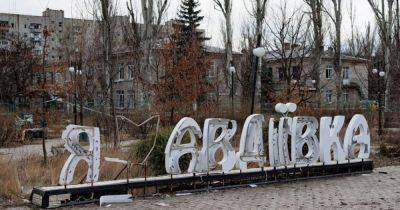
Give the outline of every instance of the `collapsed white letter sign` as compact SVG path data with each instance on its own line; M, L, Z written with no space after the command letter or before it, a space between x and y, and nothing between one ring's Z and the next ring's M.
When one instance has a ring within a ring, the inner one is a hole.
M245 122L242 132L239 151L237 155L238 157L238 164L241 169L247 169L247 162L257 162L260 167L262 167L265 161L263 143L263 136L262 127L264 120L264 115L256 114L248 117ZM245 162L243 163L240 162Z
M199 163L196 167L196 172L205 172L210 169L214 169L217 165L217 164L221 165L224 172L228 172L234 168L235 164L235 152L232 146L229 141L233 136L237 130L237 126L236 121L232 120L224 119L213 118L205 120L203 132L204 132L203 139L203 146L199 158ZM223 157L221 161L217 163L215 156L218 149L221 149L223 153ZM231 122L233 128L228 129L229 124ZM215 138L217 134L220 135L216 138ZM206 163L208 158L208 164ZM220 131L220 133L216 132Z
M369 158L370 154L370 134L368 124L364 116L359 114L358 114L354 116L353 116L347 128L344 141L344 146L345 144L344 151L345 153L347 158L352 159L356 158L360 159L364 159ZM356 154L357 144L358 146L359 144L359 151L357 156ZM360 133L356 135L357 131Z
M67 185L72 182L75 169L79 161L84 160L88 165L88 170L86 180L86 182L94 182L98 181L99 177L100 159L100 135L99 128L95 127L89 127L73 125L68 125L66 129L62 134L62 138L65 142L65 147L71 154L62 169L59 180L59 185ZM81 134L87 134L90 145L88 150L84 148L80 145L79 141Z
M291 155L293 163L297 163L308 164L317 162L319 157L319 142L316 134L318 126L318 122L316 118L312 117L295 117L293 119L291 145ZM307 146L307 151L305 155L303 151L304 146ZM303 132L304 128L306 130Z
M188 172L190 173L195 171L195 167L198 161L198 152L196 147L197 143L196 142L197 138L201 138L202 134L201 130L198 124L194 119L186 117L180 120L172 132L167 145L165 149L165 162L166 172L170 174L180 174L181 170L179 166L179 161L180 157L186 154L191 154L191 160L189 165ZM190 142L186 144L182 144L182 140L186 132L188 132L190 136Z
M320 121L320 158L321 162L328 163L334 161L344 161L346 157L344 150L339 138L339 134L343 126L345 120L345 116L335 116L332 124L332 117L322 117ZM333 159L332 161L331 154L331 149L333 153Z

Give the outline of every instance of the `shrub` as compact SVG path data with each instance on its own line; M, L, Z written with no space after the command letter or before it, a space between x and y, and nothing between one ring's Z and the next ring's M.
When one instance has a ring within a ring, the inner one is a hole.
M169 127L168 128L164 128L159 131L155 148L150 155L147 162L148 166L151 171L148 175L161 175L166 174L165 165L165 149L168 142L169 137L173 129ZM146 139L141 141L138 143L133 145L132 149L131 154L135 154L133 160L140 162L142 162L148 154L152 147L153 146L155 133L151 133ZM188 168L191 158L191 154L184 154L180 159L179 164L182 171ZM182 144L188 143L190 140L188 135L185 135L182 140Z
M7 115L0 115L0 146L5 146L10 144L16 140L17 138L17 129L15 123L15 122L11 116Z
M154 149L150 155L148 161L148 165L153 175L158 175L166 173L165 168L165 164L164 151L171 133L172 129L168 128L164 128L159 130L158 136L156 140L156 144ZM155 133L151 133L145 140L142 140L138 143L133 145L130 154L134 154L134 158L139 162L143 161L151 149L153 145L154 141Z

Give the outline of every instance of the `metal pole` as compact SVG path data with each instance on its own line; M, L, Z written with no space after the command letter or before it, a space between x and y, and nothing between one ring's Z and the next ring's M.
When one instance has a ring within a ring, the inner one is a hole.
M378 118L378 122L379 120L378 124L379 128L378 126L378 131L379 139L381 139L382 131L382 110L381 91L380 92L381 85L381 79L379 75L378 76L378 113L379 111Z
M259 57L252 55L256 58L254 60L255 62L253 66L253 75L252 92L252 99L251 110L251 114L254 114L255 96L256 95L257 75L258 71L257 71L259 63ZM262 37L260 33L257 37L257 43L256 47L260 47L261 45Z
M234 100L234 72L231 72L231 78L232 82L231 87L231 101L232 115L232 119L235 120L235 115Z
M74 124L77 125L77 90L76 86L77 74L76 76L77 72L77 68L75 68L74 73L74 84L73 82L74 86Z
M255 58L255 62L253 69L253 75L252 92L252 97L251 110L251 114L255 113L254 112L255 98L256 87L257 77L257 71L259 60L259 59L256 55Z

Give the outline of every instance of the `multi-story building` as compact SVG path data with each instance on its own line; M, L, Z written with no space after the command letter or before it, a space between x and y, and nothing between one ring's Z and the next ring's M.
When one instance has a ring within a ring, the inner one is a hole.
M65 18L63 10L55 10L47 9L39 16L0 13L0 47L6 48L10 45L13 38L25 39L33 48L34 53L42 59L44 54L44 59L46 68L37 68L40 79L44 69L47 80L47 82L54 82L61 85L72 80L73 76L68 70L70 66L81 69L84 73L88 68L102 68L102 61L97 58L102 53L100 44L101 36L98 21L81 19ZM129 23L129 18L125 16L118 16L113 26L114 52L112 56L115 64L114 92L113 93L118 110L129 110L150 104L144 96L143 90L134 82L135 74L147 74L142 76L152 83L155 83L155 76L147 72L135 70L132 58L132 51L125 41L124 23ZM209 47L205 47L206 51L212 58L208 79L213 81L220 80L222 81L223 71L225 72L223 50ZM159 33L159 39L155 41L155 47L158 51L162 45L174 31L177 23L174 19L166 22ZM224 83L218 83L218 90L212 90L208 95L212 98L223 101L228 101L222 98L229 96L228 86ZM91 67L82 63L82 57L86 56L85 60L96 59L89 62L95 62ZM234 56L236 61L240 60L241 53L235 53ZM198 31L205 36L205 30ZM92 98L92 99L96 105L96 98ZM151 62L154 62L155 58L151 58Z
M132 58L131 53L126 52L124 53L119 53L115 55L116 67L116 72L114 80L114 84L115 94L114 92L116 108L121 112L128 111L135 109L139 109L144 106L151 106L151 105L144 95L142 90L143 86L136 80L139 72L135 68ZM230 106L231 106L231 81L230 73L225 68L224 50L216 47L211 47L207 46L205 49L207 56L211 59L210 63L210 67L207 73L207 80L213 87L208 91L207 96L208 100L216 102L220 105L221 110ZM241 67L241 58L242 54L234 51L233 56L233 63L237 71L240 71ZM237 107L240 105L240 96L241 90L239 84L236 84L234 90L234 100ZM146 76L150 79L150 83L154 84L157 79L157 73L153 72L152 74ZM156 66L159 64L152 64ZM225 80L228 78L229 81Z
M342 57L342 69L341 73L342 81L342 95L340 101L337 101L337 94L335 82L334 62L334 58L332 49L329 49L324 52L319 73L319 87L315 86L317 85L316 79L312 72L314 61L312 56L308 54L303 56L295 55L297 56L291 58L291 66L285 65L283 60L275 56L267 55L267 65L270 71L272 71L273 88L276 92L276 95L285 96L288 84L283 72L283 68L290 68L289 73L291 85L299 98L299 96L310 97L307 100L307 104L311 106L317 106L317 100L320 101L321 107L328 108L336 108L337 103L346 108L358 108L363 100L368 99L368 60L356 57L344 55ZM318 89L320 93L316 93Z

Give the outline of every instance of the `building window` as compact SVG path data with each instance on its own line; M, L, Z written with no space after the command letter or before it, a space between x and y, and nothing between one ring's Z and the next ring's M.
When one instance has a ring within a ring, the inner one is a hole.
M209 72L208 76L211 78L215 77L216 75L217 64L214 60L214 62L212 62Z
M333 96L332 90L327 90L325 94L326 98L326 103L332 103L332 94Z
M125 76L124 67L123 66L119 66L118 69L117 80L124 80Z
M347 91L343 91L343 100L346 104L348 101L349 97L349 93Z
M299 66L293 66L292 69L292 75L293 79L298 80L300 80L301 76L301 70Z
M116 102L118 108L124 108L124 100L125 96L124 95L124 91L122 90L117 90L116 93L116 98L117 96L116 100L117 104Z
M59 27L62 27L62 22L59 22Z
M133 91L129 90L131 91L128 91L127 100L128 100L127 102L127 106L129 109L133 109L134 107L134 96Z
M349 72L350 74L349 70L350 71L349 67L343 67L343 79L349 79Z
M61 73L57 72L55 75L55 79L56 83L62 83L63 80L62 75Z
M128 77L129 79L133 79L134 77L134 69L133 65L128 65Z
M284 73L283 68L279 67L281 68L278 68L278 73L279 81L285 80L284 79Z
M328 79L332 79L333 77L333 66L332 65L328 65L326 69L326 78Z

